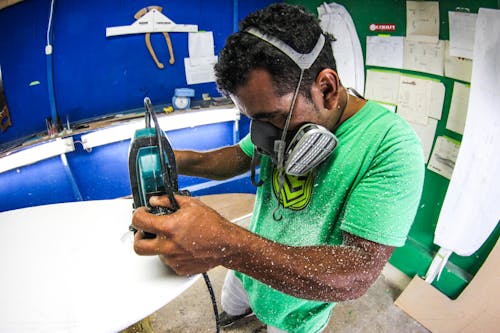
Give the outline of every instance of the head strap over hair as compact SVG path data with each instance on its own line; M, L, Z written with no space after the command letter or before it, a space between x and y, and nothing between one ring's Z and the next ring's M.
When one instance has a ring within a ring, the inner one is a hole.
M283 189L285 180L284 171L285 170L284 165L286 142L285 141L291 118L302 80L305 70L309 69L318 57L325 43L325 38L323 34L320 35L314 47L311 52L304 54L298 52L281 40L275 37L265 34L253 27L250 27L244 30L244 31L270 44L282 52L292 60L300 69L300 75L293 97L289 111L280 140L274 140L274 151L277 157L277 167L279 174L279 179L278 202L277 206L273 212L273 218L277 221L282 220L282 215L278 215L279 208L282 204L280 197Z
M323 34L320 34L316 44L312 50L308 54L303 54L298 52L278 38L262 33L261 31L253 27L245 29L244 31L261 39L272 45L281 51L286 55L293 61L294 61L301 70L305 70L310 68L316 59L323 48L325 42L325 38Z

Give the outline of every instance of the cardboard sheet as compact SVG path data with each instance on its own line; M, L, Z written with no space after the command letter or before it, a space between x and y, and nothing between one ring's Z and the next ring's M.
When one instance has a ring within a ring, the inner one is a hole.
M419 322L433 333L459 333L498 332L500 320L500 283L500 242L497 242L484 264L470 283L457 299L452 300L431 285L427 283L416 275L394 303Z

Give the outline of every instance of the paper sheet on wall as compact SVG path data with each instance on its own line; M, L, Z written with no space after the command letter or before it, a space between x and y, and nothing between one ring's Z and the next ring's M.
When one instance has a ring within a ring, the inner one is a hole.
M332 43L332 48L337 64L338 73L344 86L353 88L363 95L365 79L364 74L364 60L360 42L352 19L348 11L341 5L333 2L329 4L325 3L317 8L318 14L321 24L323 30L332 34L337 40Z
M367 36L366 45L366 65L394 68L403 68L404 48L404 37L398 36Z
M461 57L469 59L472 59L473 53L475 31L475 27L477 16L475 13L470 13L450 11L449 13L449 27L450 49L450 55L456 57Z
M188 34L188 49L190 58L198 58L209 57L214 56L214 44L213 33L210 31L199 31L201 32L191 33Z
M415 77L411 76L401 75L400 82L397 113L407 120L407 121L427 126L429 117L436 119L440 119L444 100L445 88L443 84L438 81Z
M445 136L439 136L436 141L430 160L428 164L428 169L437 173L451 180L451 178L458 154L460 148L460 144L459 142Z
M429 42L434 43L438 41L439 31L439 1L406 1L406 38L410 40Z
M380 70L367 70L367 76L365 94L365 98L381 102L395 105L398 103L398 99L400 80L400 76L399 72L386 71Z
M407 108L405 101L398 106L399 98L400 85L406 85L405 81L401 81L401 75L398 71L380 70L375 70L371 69L367 71L366 93L364 97L377 102L393 112L397 109L397 113L404 113ZM438 121L436 118L440 118L439 108L435 106L430 113L426 112L426 124L423 120L419 123L414 121L414 116L404 117L414 129L421 141L423 149L425 162L429 160L431 149L433 144ZM403 94L408 94L408 99L412 99L412 92L405 92L406 88L403 88ZM427 96L427 89L426 87L424 95L428 100L432 99L431 95ZM440 92L442 89L436 89L444 98L444 93ZM425 110L429 111L428 107L422 106ZM412 110L408 112L417 112L417 110ZM438 102L436 105L440 105ZM422 83L421 85L426 85Z
M424 160L426 164L429 159L434 140L438 122L438 120L433 118L428 118L428 122L426 125L409 122L409 123L415 131L421 141L423 149Z
M463 135L466 119L468 104L469 102L470 86L459 82L454 82L453 92L446 127L448 129Z
M215 81L215 76L213 67L217 61L217 56L214 55L214 45L213 34L210 30L206 32L189 33L188 42L189 58L184 58L186 80L188 84L195 84Z
M412 40L407 38L405 42L404 53L404 69L405 69L429 73L441 76L443 75L444 61L444 45L443 41L431 42L432 43Z
M444 41L444 73L446 77L448 77L459 80L469 82L471 81L472 67L472 60L464 58L451 56L449 53L449 41Z
M468 111L461 147L447 193L440 214L435 234L434 242L443 248L448 249L462 256L468 256L475 252L483 243L497 224L500 218L500 178L498 170L500 170L500 155L497 150L500 145L500 77L500 10L480 8L477 20L474 47L474 60Z

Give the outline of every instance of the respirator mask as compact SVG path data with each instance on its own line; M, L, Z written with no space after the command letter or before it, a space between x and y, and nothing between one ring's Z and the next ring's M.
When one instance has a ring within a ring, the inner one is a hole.
M324 127L313 123L306 123L295 131L288 131L290 121L303 77L304 71L310 68L322 50L325 43L325 37L322 33L312 51L306 54L299 53L279 39L265 34L252 26L244 31L267 42L288 56L300 69L300 75L283 130L276 127L269 123L256 120L252 120L250 130L251 140L255 148L252 160L251 177L252 183L257 186L262 185L262 179L258 183L255 179L255 170L260 158L260 153L269 156L279 173L279 192L281 196L285 179L285 174L295 176L302 176L307 174L327 158L334 150L338 142L334 134ZM281 203L281 198L278 198L278 206L272 216L277 220L282 218L275 215Z
M255 147L254 159L252 163L252 182L259 186L255 181L255 167L258 163L259 153L269 156L280 172L295 176L302 176L308 173L326 159L336 147L338 142L334 134L322 126L311 123L304 124L297 131L289 131L288 128L302 79L304 71L310 68L322 50L325 42L325 36L321 34L313 50L307 54L299 53L279 39L265 34L253 27L244 31L267 42L288 56L301 70L299 80L296 87L283 131L269 123L256 120L252 120L250 128L251 140Z
M284 157L282 157L284 170L286 174L294 176L304 176L326 159L335 148L337 144L337 140L334 134L322 126L310 123L306 123L295 131L286 131L284 142ZM278 128L269 123L263 122L256 120L252 120L250 127L251 140L255 147L257 155L261 154L269 156L274 165L278 166L280 159L279 153L282 138L285 131Z

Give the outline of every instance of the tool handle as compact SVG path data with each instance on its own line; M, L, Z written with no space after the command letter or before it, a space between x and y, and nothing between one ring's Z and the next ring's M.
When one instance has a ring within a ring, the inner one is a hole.
M157 206L151 206L149 203L149 197L146 206L150 213L159 216L164 215L168 215L174 213L178 208L179 206L174 196L172 200L170 198L172 206L177 207L177 208L173 209L165 207ZM143 231L141 231L143 238L148 239L152 239L156 238L156 234L151 233ZM176 194L187 196L191 196L191 193L187 190L179 190ZM138 231L133 225L129 225L129 230L134 232L134 235ZM160 194L153 194L156 195L162 195Z

